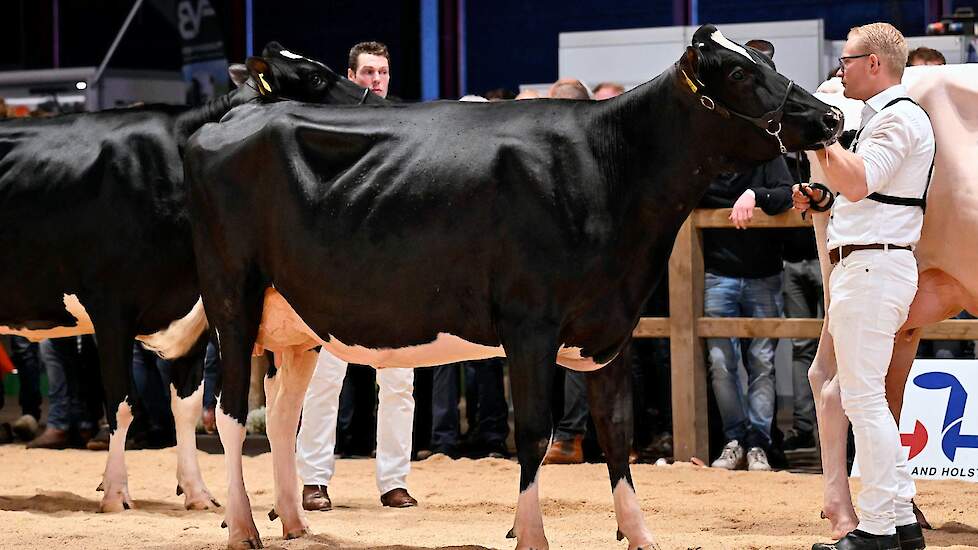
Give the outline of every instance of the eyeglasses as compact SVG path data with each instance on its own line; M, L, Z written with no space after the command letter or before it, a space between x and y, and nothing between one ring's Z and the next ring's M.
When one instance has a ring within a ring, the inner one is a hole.
M847 64L846 61L848 60L852 60L867 57L874 54L868 53L864 54L847 56L843 56L838 58L839 64L840 69L844 72Z

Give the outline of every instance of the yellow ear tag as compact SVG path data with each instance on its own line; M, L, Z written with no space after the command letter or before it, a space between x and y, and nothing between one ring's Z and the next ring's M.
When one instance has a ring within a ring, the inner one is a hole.
M688 86L694 94L695 93L696 93L698 88L688 76L684 70L682 70L683 75Z
M268 83L265 81L263 73L258 73L259 81L259 90L263 95L271 93L271 89Z

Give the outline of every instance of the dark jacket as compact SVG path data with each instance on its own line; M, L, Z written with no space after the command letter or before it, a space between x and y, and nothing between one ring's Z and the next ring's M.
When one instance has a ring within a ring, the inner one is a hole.
M704 264L706 272L730 277L747 278L760 278L778 274L783 270L782 260L783 240L781 231L770 229L704 229L703 234ZM699 206L703 208L731 208L740 196L748 189L754 190L757 205L767 214L774 215L784 212L792 206L791 188L794 183L782 156L749 172L719 175L710 185Z

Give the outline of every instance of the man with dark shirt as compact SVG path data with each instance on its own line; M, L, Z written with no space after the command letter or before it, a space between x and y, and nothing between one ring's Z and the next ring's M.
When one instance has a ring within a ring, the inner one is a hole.
M738 229L708 229L703 232L705 279L705 315L709 317L781 317L783 309L782 286L782 243L777 233L769 230L740 231L750 225L755 205L771 216L790 209L792 181L783 158L779 157L747 173L719 175L711 184L699 206L707 208L734 208L730 218ZM771 441L770 432L775 409L774 359L776 340L769 338L740 339L732 338L707 339L711 381L722 418L726 445L713 467L728 469L770 470L767 455ZM747 399L741 392L738 369L741 358L748 374Z

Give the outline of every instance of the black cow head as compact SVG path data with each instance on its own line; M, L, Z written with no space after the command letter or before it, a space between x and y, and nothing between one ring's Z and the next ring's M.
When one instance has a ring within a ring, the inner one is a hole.
M270 42L265 47L261 56L249 57L246 63L247 73L261 97L269 100L286 99L314 103L346 104L377 103L380 98L335 72L323 63L289 51L276 42Z
M784 152L820 148L835 141L843 128L842 112L817 99L776 71L770 59L759 52L731 41L712 25L704 25L695 32L692 42L678 64L681 87L688 90L703 107L715 114L717 135L730 139L737 156L750 161L768 160ZM736 137L732 138L731 131L737 131Z

